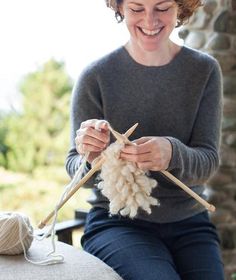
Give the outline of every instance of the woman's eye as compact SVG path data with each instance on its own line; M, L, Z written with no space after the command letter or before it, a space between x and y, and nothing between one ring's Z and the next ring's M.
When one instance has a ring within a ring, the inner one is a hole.
M169 7L167 8L156 8L155 11L160 12L166 12L171 8ZM136 9L130 8L131 12L136 13L140 13L144 11L144 9Z
M169 7L165 9L156 8L156 11L159 12L167 12L170 8Z
M138 13L143 12L143 9L134 9L130 8L131 11L135 13Z

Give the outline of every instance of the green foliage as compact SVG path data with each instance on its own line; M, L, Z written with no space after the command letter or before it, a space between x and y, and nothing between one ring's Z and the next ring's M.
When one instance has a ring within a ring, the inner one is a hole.
M231 277L233 279L231 280L236 280L236 273L233 273Z
M20 88L22 95L23 104L21 112L12 112L8 115L0 116L0 166L0 188L0 211L17 211L22 212L29 216L34 226L50 212L53 210L61 195L63 188L70 180L64 168L65 157L69 146L69 101L72 88L72 82L66 73L64 63L58 62L54 60L50 60L39 68L38 70L25 76L21 83ZM60 211L58 219L59 221L73 218L75 208L89 208L89 206L85 201L90 191L82 188Z
M0 166L2 166L6 168L8 167L7 164L7 154L9 150L9 148L6 142L6 138L8 133L8 129L7 120L8 120L7 116L2 114L1 116L0 114Z
M3 136L0 135L0 141L8 148L6 154L4 166L12 170L31 172L38 166L63 165L68 147L69 135L69 105L70 93L72 89L72 82L66 73L64 63L51 59L36 71L27 75L22 81L20 88L23 96L23 108L22 113L11 115L7 121L8 129L7 133L2 130Z

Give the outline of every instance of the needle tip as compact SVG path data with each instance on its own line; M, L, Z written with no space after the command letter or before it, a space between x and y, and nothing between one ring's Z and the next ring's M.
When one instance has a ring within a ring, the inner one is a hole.
M47 225L41 221L38 225L38 228L41 229L45 227Z
M138 125L138 123L135 124L126 131L125 136L128 137L132 134Z
M210 205L208 208L209 211L214 212L215 212L216 209L214 205Z

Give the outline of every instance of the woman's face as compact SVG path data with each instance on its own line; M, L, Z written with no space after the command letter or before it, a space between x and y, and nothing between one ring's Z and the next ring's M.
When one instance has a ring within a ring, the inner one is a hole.
M168 44L170 34L176 26L178 11L178 6L174 0L124 0L120 7L120 12L124 15L127 27L129 31L131 38L131 44L135 47L140 48L145 51L153 51L157 50L161 47L165 47L165 44Z

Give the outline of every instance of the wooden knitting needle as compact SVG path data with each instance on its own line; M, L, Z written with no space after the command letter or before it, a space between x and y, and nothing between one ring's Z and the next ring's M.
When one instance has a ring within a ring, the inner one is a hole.
M210 205L207 201L202 198L188 187L178 179L170 173L167 171L159 171L168 178L174 183L181 188L196 200L201 204L207 209L212 212L216 211L215 210L215 206L211 204ZM133 145L134 145L126 136L121 134L113 129L110 128L111 131L114 136L119 142L128 144Z
M85 184L92 175L100 169L106 158L101 156L96 162L94 166L91 169L78 183L75 188L72 189L68 194L64 200L58 205L58 209L57 210L61 209L64 204L74 195L81 186ZM54 215L55 214L55 210L54 210L43 220L38 224L38 228L41 229L45 227L50 220ZM128 138L134 131L138 125L138 123L137 123L128 129L122 137L125 137L129 142Z
M167 171L161 171L162 175L163 174L173 182L181 188L191 196L197 200L200 203L208 210L212 212L216 211L215 210L215 206L211 204L210 204L205 200L193 191L178 179L170 173Z

